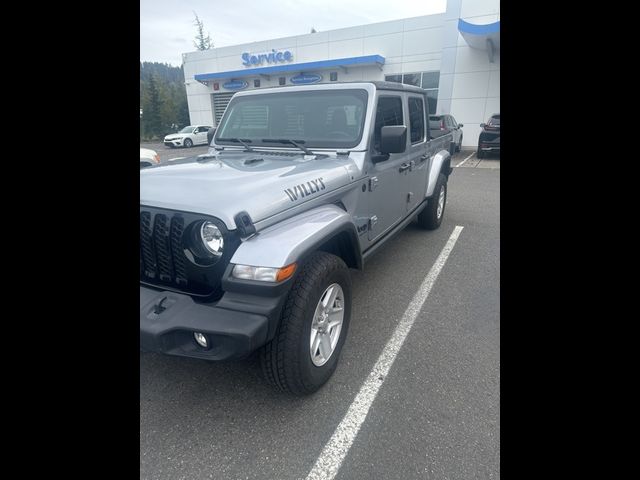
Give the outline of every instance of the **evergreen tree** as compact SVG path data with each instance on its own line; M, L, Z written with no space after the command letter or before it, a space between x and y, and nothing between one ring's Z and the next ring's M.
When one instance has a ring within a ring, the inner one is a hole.
M162 134L162 122L160 110L160 96L157 83L159 83L155 75L151 75L147 81L142 103L143 113L143 127L145 134L153 136L158 136Z
M197 49L201 51L206 50L213 48L213 42L208 32L206 36L204 34L204 25L195 12L193 12L195 16L195 20L194 24L197 29L197 34L195 38L194 45Z

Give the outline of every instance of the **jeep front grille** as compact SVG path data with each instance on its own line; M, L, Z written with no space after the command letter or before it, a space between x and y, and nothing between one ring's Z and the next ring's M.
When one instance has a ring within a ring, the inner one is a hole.
M206 216L141 206L140 215L140 276L141 282L162 288L167 288L200 296L218 298L223 294L220 286L222 275L232 255L239 244L239 239L234 231L230 232L221 225L225 239L225 251L219 261L212 265L201 265L188 258L190 240L193 231L192 226L197 226L204 220L212 218Z

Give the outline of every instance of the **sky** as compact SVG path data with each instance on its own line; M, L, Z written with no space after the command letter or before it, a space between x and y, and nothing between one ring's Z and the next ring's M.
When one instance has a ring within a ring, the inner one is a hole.
M182 62L182 54L196 50L193 43L196 32L194 12L198 14L213 42L215 48L310 33L312 27L318 31L322 31L444 12L446 8L446 0L260 0L256 1L210 0L140 0L140 61L161 62L179 66Z

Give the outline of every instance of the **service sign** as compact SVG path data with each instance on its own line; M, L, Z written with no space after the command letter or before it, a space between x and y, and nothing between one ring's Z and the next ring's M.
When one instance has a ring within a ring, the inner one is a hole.
M311 84L316 83L322 80L322 76L318 74L299 74L290 78L291 83L296 84Z
M264 54L252 54L248 52L242 53L241 57L243 61L243 65L248 67L251 66L255 66L267 64L272 64L289 62L293 59L293 55L291 51L278 51L272 48L272 51Z
M245 81L233 80L235 81L231 81L227 82L222 85L225 89L232 90L240 90L246 88L249 84Z

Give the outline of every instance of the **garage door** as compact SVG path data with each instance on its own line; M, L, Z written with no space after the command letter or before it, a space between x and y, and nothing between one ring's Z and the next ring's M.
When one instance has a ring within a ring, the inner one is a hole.
M215 126L218 126L221 118L225 111L227 106L233 95L233 93L221 93L219 94L212 94L213 111L214 111Z

